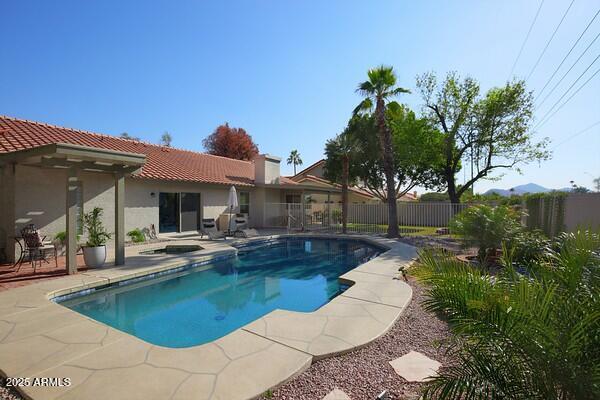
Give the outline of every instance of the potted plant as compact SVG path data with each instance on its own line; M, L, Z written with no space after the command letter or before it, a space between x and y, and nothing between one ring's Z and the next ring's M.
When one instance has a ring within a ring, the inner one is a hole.
M87 232L87 241L83 248L84 259L86 266L94 268L95 267L100 267L105 263L106 257L106 242L111 236L105 229L101 221L101 218L103 211L101 207L96 207L90 212L84 214L83 218L84 222L84 226Z

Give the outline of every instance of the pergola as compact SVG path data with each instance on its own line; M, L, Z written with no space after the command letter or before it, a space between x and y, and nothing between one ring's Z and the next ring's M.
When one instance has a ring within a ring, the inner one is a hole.
M65 170L65 184L66 196L65 213L66 219L67 253L66 262L68 274L73 274L77 272L76 252L77 248L77 201L76 192L80 171L86 171L114 175L115 203L115 230L114 234L115 244L115 265L121 265L125 263L125 251L124 242L125 238L124 217L125 177L140 169L146 161L146 155L64 143L54 143L34 148L0 155L0 166L8 166L17 164L44 168L61 169ZM14 197L14 185L12 191Z

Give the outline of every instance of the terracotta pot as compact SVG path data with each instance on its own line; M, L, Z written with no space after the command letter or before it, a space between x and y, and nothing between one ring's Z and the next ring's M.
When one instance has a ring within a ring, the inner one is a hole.
M101 267L105 264L106 258L106 246L100 246L96 247L83 247L84 262L88 267L92 268L96 268Z

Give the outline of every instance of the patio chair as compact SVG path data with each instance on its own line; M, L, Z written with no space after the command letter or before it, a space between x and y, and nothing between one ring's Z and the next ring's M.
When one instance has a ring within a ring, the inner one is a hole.
M234 231L240 231L247 228L248 224L248 222L247 218L245 214L236 214L233 221L234 225Z
M242 237L246 238L251 237L258 236L258 232L254 229L248 229L248 222L246 214L237 214L234 220L234 230L233 235L237 237Z
M225 233L217 229L215 220L212 218L207 219L202 219L202 234L208 235L211 240L221 239L225 239L226 237Z
M233 232L233 236L248 238L251 237L258 236L258 232L254 229L248 229L248 217L244 214L236 214L234 221L233 219L234 227Z
M57 249L50 241L46 241L44 236L42 237L34 224L29 224L21 230L21 234L24 244L24 255L21 259L21 265L23 261L31 262L34 272L36 268L36 261L39 261L40 267L43 260L49 264L48 257L50 254L54 256L56 268L58 266L57 253Z

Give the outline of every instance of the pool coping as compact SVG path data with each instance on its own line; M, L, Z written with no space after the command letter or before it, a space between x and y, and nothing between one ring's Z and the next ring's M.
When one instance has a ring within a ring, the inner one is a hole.
M93 399L100 389L111 398L158 398L187 399L191 393L213 399L242 399L253 398L301 373L315 360L354 350L367 344L389 330L413 297L411 287L397 279L399 265L410 265L416 254L416 248L395 240L363 235L334 235L317 233L271 235L231 242L202 242L203 250L177 255L138 255L150 248L128 249L127 265L100 269L0 292L0 372L3 376L31 378L48 377L71 377L71 386L26 386L18 389L22 394L31 399ZM341 276L341 281L353 283L351 287L314 312L303 313L277 309L211 343L180 349L157 346L77 313L53 302L52 298L133 278L173 271L194 263L210 262L219 257L232 257L237 251L231 243L250 243L292 236L297 237L356 239L387 249L376 257Z

